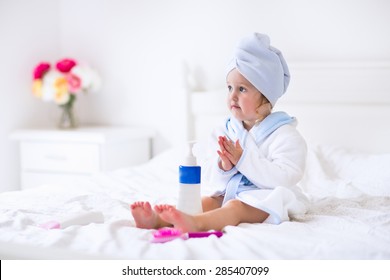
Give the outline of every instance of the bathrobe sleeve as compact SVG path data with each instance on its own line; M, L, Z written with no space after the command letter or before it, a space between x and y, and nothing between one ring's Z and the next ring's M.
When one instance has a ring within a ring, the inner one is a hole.
M257 146L253 137L249 134L244 144L244 152L235 168L250 180L254 185L260 188L267 188L272 189L279 186L283 186L287 187L296 185L300 181L303 176L307 149L305 140L296 129L294 125L284 125L279 128L261 143Z

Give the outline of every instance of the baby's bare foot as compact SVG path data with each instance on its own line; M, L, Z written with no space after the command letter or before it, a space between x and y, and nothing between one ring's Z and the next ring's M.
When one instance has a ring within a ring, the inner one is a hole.
M178 210L173 206L169 205L156 205L154 208L159 217L166 222L173 225L174 227L182 231L183 232L194 232L199 231L199 229L196 225L194 217L186 214Z
M149 202L136 202L130 205L131 212L134 218L136 225L136 227L146 229L153 229L157 227L158 221L158 216L153 210Z

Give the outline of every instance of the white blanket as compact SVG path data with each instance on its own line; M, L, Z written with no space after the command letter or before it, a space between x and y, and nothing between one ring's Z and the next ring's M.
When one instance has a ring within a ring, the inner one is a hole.
M214 236L200 239L176 240L162 244L154 244L150 242L151 230L136 229L128 205L136 200L147 200L153 203L176 203L178 189L177 176L177 151L171 151L156 158L147 164L133 168L127 168L104 174L100 174L73 186L64 187L49 185L24 191L10 192L0 194L0 258L28 258L59 259L63 258L118 259L390 259L390 174L390 155L367 155L348 153L343 150L326 147L315 147L310 149L307 172L301 186L309 195L311 202L309 212L279 225L263 224L242 224L236 227L229 226L225 228L223 237L218 239ZM85 211L101 211L105 219L104 223L70 227L57 230L44 230L36 225L55 219L65 218L75 213L80 213Z

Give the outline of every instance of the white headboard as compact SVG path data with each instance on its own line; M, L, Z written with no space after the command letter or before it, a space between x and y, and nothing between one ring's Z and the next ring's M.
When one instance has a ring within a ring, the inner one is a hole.
M377 153L390 152L390 62L322 63L293 63L289 65L292 79L288 91L278 102L273 111L282 110L298 118L298 128L309 143L340 146L359 151ZM194 139L200 139L207 136L216 125L220 125L229 114L226 104L226 96L227 92L225 88L216 90L191 92L189 97L191 110L187 120L192 131L190 137Z

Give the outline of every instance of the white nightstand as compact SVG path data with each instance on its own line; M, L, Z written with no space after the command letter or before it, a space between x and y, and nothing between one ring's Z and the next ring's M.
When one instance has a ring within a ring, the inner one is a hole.
M155 132L149 129L122 127L84 127L73 130L43 129L29 129L17 130L11 134L11 139L20 141L21 185L23 189L37 186L43 184L68 184L74 182L80 178L84 178L98 172L112 170L123 167L142 163L151 158L151 142Z

